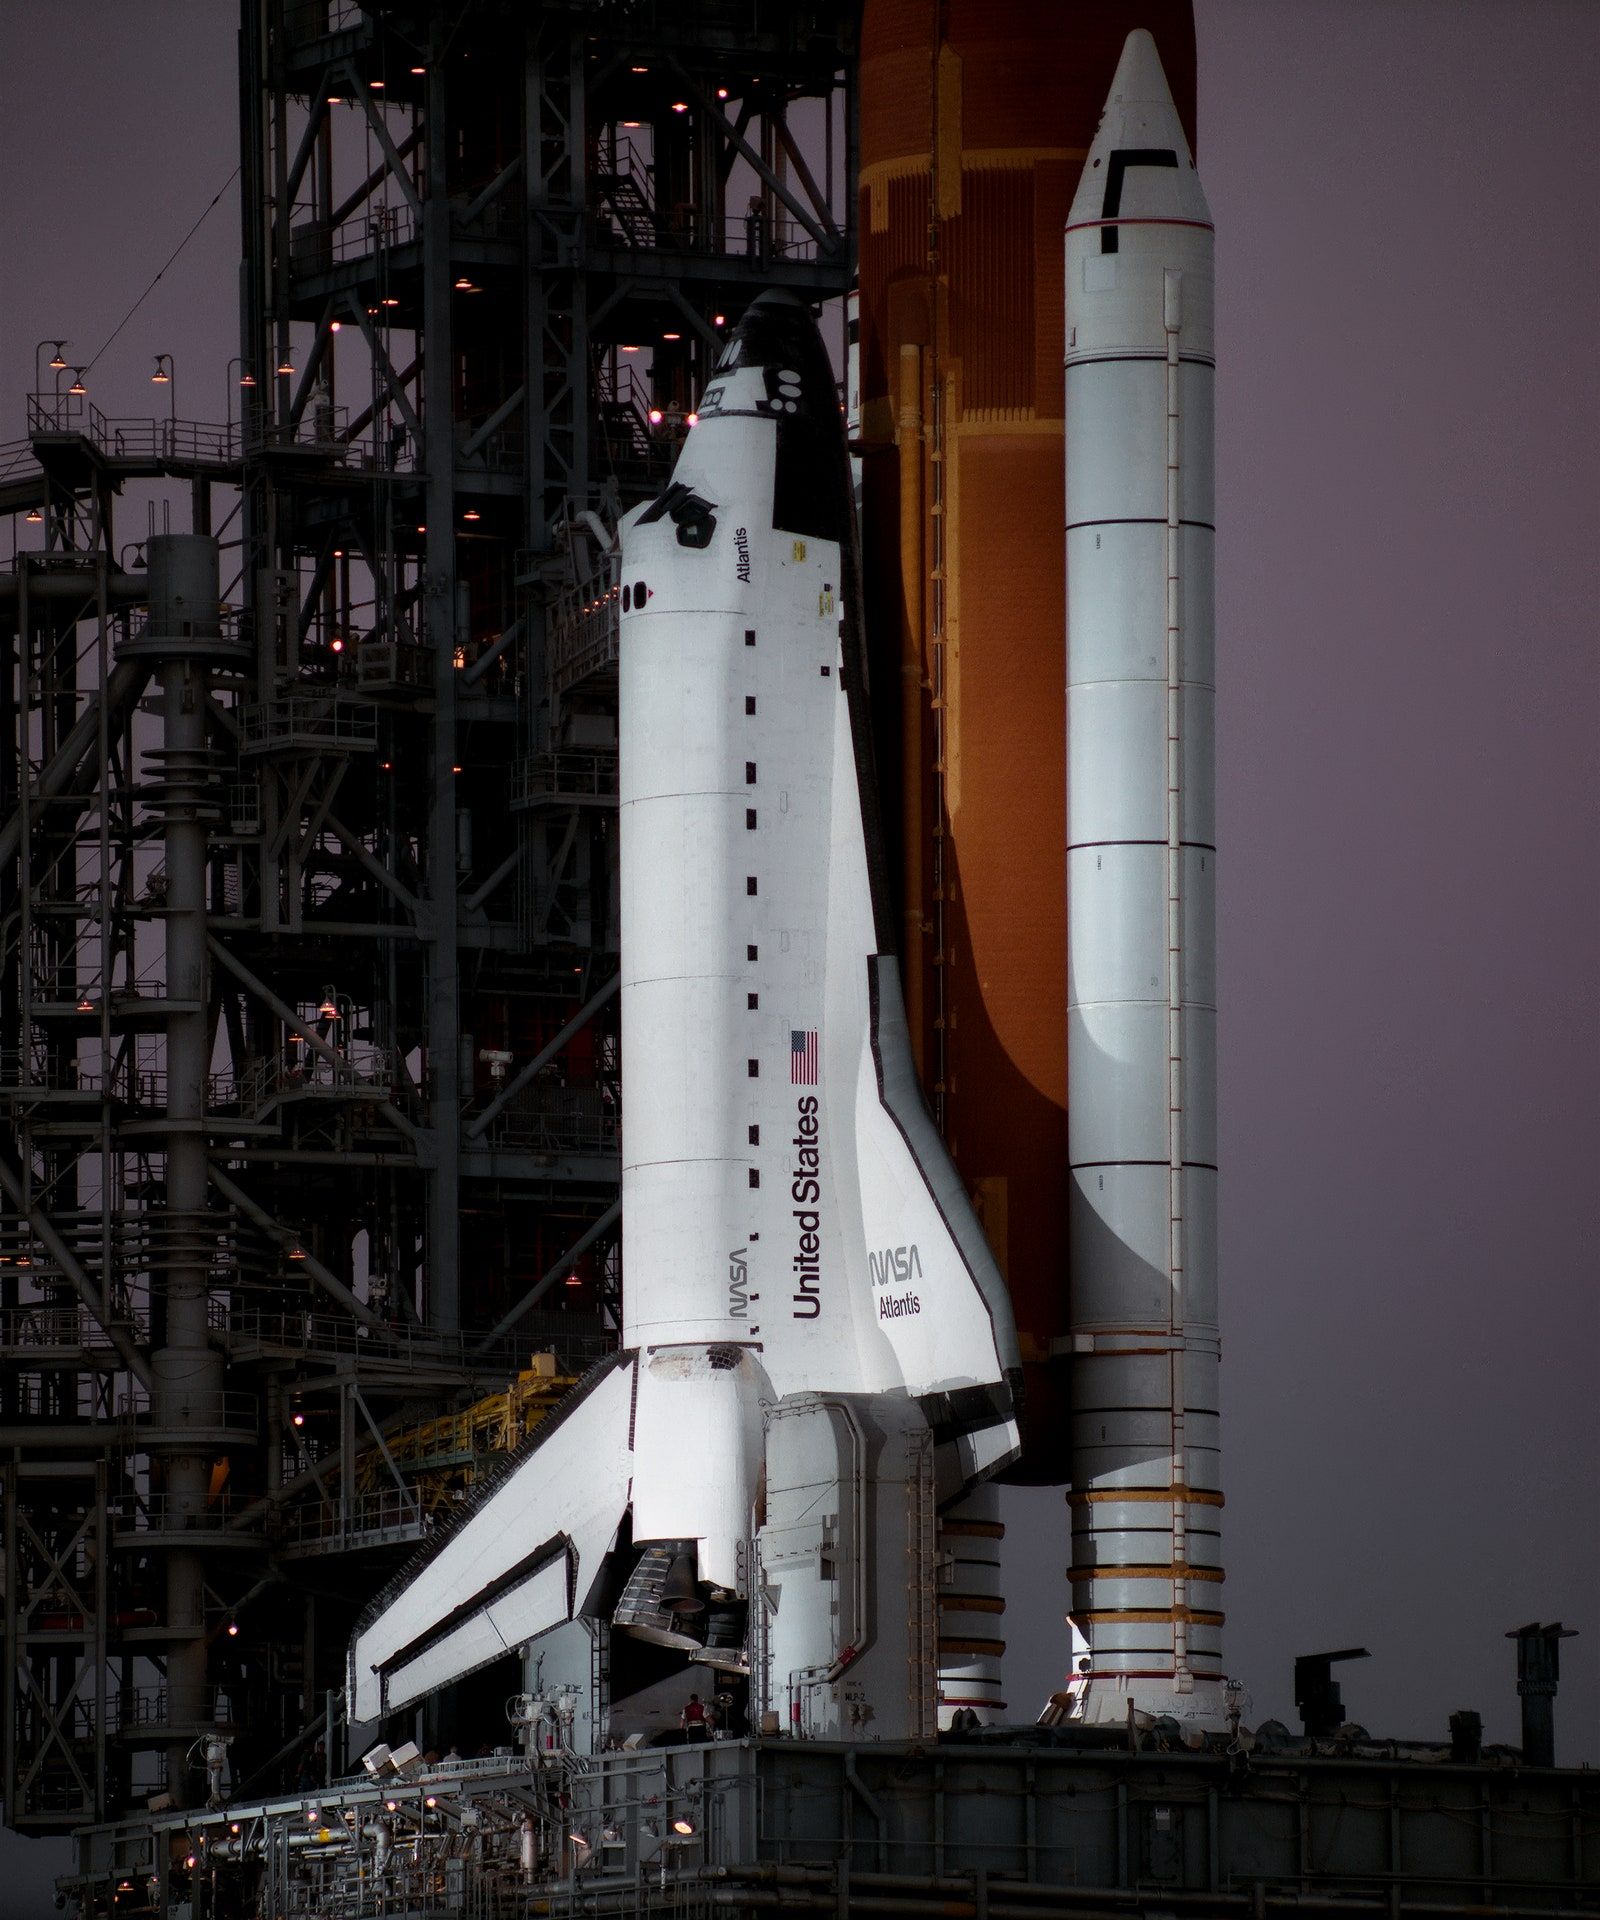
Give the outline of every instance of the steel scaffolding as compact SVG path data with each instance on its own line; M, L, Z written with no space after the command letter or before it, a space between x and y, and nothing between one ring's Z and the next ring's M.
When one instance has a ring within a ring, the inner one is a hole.
M853 7L732 0L623 5L241 0L240 83L244 236L236 411L223 423L107 419L59 368L28 398L27 439L0 450L0 506L22 538L0 583L0 1421L6 1610L4 1791L10 1824L39 1834L206 1796L205 1743L228 1739L227 1790L269 1792L336 1758L335 1689L350 1617L428 1529L430 1498L459 1499L476 1462L526 1423L469 1416L453 1480L409 1436L468 1407L543 1405L529 1354L565 1379L614 1342L620 1281L615 888L615 522L661 483L709 365L755 290L780 283L821 301L844 293L852 267ZM129 481L155 482L189 508L189 531L130 540L114 514Z

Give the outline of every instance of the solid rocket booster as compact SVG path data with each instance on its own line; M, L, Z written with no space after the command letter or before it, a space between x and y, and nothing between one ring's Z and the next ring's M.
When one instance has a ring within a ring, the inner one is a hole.
M1087 1645L1068 1689L1073 1720L1124 1723L1130 1706L1207 1727L1224 1725L1218 1425L1213 705L1213 225L1153 40L1142 30L1129 35L1068 221L1065 250L1068 701L1069 1128L1072 1391L1072 1622Z
M752 305L718 364L668 486L623 522L619 590L624 1296L623 1349L548 1422L530 1451L415 1572L367 1610L350 1647L351 1712L360 1721L401 1707L574 1617L602 1618L635 1637L750 1679L752 1707L787 1709L794 1730L821 1730L845 1712L906 1734L931 1732L931 1696L906 1684L935 1498L947 1504L1016 1457L1020 1359L1005 1283L920 1095L901 1001L876 817L848 460L833 375L815 322L794 299L769 293ZM767 1614L757 1653L748 1618L758 1603ZM909 1543L899 1561L882 1546L899 1528Z

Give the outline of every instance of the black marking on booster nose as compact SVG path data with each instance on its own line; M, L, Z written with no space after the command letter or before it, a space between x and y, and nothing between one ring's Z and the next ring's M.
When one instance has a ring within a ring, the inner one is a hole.
M1102 220L1111 221L1118 218L1125 172L1133 165L1176 169L1178 165L1176 151L1169 149L1119 149L1112 152L1109 159L1101 214ZM1101 250L1103 254L1118 252L1118 228L1108 225L1101 228Z

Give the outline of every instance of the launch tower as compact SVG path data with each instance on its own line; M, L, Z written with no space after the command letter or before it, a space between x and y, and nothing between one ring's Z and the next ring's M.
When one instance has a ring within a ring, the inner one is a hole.
M243 306L224 419L110 420L68 369L43 367L0 494L21 535L0 589L0 846L7 907L0 939L0 1425L5 1491L4 1798L12 1825L39 1834L206 1792L203 1742L227 1738L231 1791L274 1787L341 1757L330 1705L352 1614L444 1512L616 1341L618 1208L615 520L667 474L693 398L757 287L840 296L850 275L853 8L766 9L746 0L622 8L245 0L241 10ZM189 494L191 532L142 540L116 517L119 490L143 478Z

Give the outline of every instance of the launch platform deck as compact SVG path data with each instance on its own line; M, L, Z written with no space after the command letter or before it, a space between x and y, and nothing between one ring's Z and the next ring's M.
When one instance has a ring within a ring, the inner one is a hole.
M190 1914L193 1920L465 1916L819 1913L970 1915L979 1920L1059 1915L1470 1914L1600 1914L1600 1773L1528 1767L1493 1753L1474 1766L1384 1743L1236 1755L985 1741L923 1745L731 1741L533 1762L505 1757L450 1763L406 1782L343 1781L318 1794L94 1827L80 1835L85 1877L72 1884L84 1915Z

